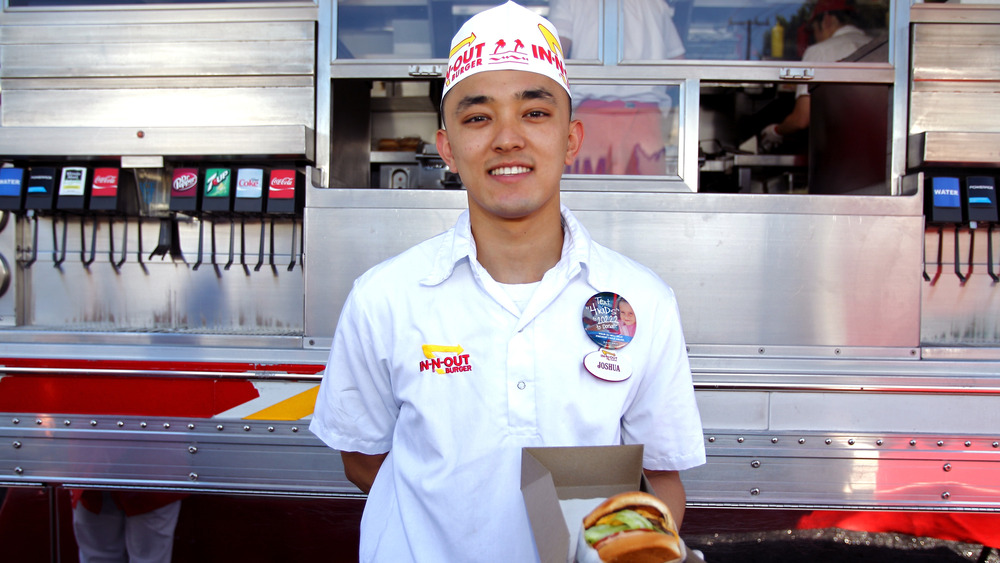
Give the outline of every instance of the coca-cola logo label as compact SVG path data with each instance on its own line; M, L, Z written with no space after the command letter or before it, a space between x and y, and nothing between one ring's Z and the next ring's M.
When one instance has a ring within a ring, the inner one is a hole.
M187 169L175 170L172 187L173 192L181 192L186 196L192 196L195 194L194 189L197 185L198 179L197 170Z
M94 178L92 192L92 197L112 197L117 195L117 190L119 178L119 170L110 168L99 168L94 170Z
M274 170L271 174L269 189L269 197L273 199L290 199L294 198L295 190L295 170Z

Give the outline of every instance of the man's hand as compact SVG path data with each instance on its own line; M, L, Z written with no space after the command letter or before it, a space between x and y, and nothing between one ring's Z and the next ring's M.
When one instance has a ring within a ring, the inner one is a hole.
M765 151L770 151L779 145L783 142L783 136L777 132L778 124L773 123L765 127L759 134L759 141L761 148Z

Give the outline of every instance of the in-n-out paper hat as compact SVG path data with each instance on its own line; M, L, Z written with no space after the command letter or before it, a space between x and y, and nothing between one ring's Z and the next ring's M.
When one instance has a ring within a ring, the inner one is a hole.
M552 78L569 93L569 87L564 55L555 27L546 19L512 1L479 13L468 20L452 39L448 65L442 99L455 84L467 77L482 72L496 70L518 70L532 72Z

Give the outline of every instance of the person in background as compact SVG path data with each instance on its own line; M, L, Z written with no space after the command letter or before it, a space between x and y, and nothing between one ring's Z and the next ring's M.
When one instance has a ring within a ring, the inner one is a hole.
M393 562L527 562L539 560L520 487L522 447L644 444L643 467L655 492L668 504L678 524L684 519L685 495L679 471L705 463L704 440L674 292L653 271L596 243L559 197L563 168L575 158L583 138L583 124L572 119L570 92L563 53L553 24L512 1L474 16L454 35L442 98L442 128L435 137L439 154L465 184L468 203L454 227L372 268L355 281L338 322L309 430L341 453L346 477L368 494L360 529L360 560ZM617 336L617 316L606 312L617 296L626 297L636 312L636 335L614 352L631 360L627 379L615 381L584 361L606 351L585 330L583 318L595 311L608 328L599 338Z
M849 0L818 0L807 23L811 30L816 42L806 49L802 58L803 62L832 62L840 60L850 55L870 41L869 37L860 29L850 23L854 8ZM785 136L804 130L810 126L810 98L807 84L798 84L796 91L796 97L792 112L779 123L772 123L765 127L759 135L760 146L766 151L771 151L782 143Z
M74 535L78 545L79 563L171 563L175 531L181 508L181 500L189 495L185 493L162 493L138 491L111 491L71 489Z
M613 86L597 85L574 85L573 89L574 115L585 124L588 132L577 160L566 171L571 173L633 175L665 175L668 170L666 157L664 117L672 110L673 103L664 86L648 85ZM621 4L623 27L621 56L628 61L678 59L683 57L685 48L673 22L673 9L663 0L623 0ZM601 23L601 0L551 0L549 18L561 35L560 39L568 58L578 59L600 59L599 27Z

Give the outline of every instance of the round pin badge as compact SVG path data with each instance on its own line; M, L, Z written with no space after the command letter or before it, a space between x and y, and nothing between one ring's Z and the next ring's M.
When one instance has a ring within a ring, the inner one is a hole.
M602 348L585 356L584 363L585 368L594 376L605 381L616 382L624 381L630 377L632 373L632 367L630 359L626 356L604 348Z
M627 345L632 339L635 334L636 326L636 318L633 308L625 299L616 293L608 292L602 292L594 295L585 304L582 317L584 328L589 338L602 348L612 350L617 350Z

